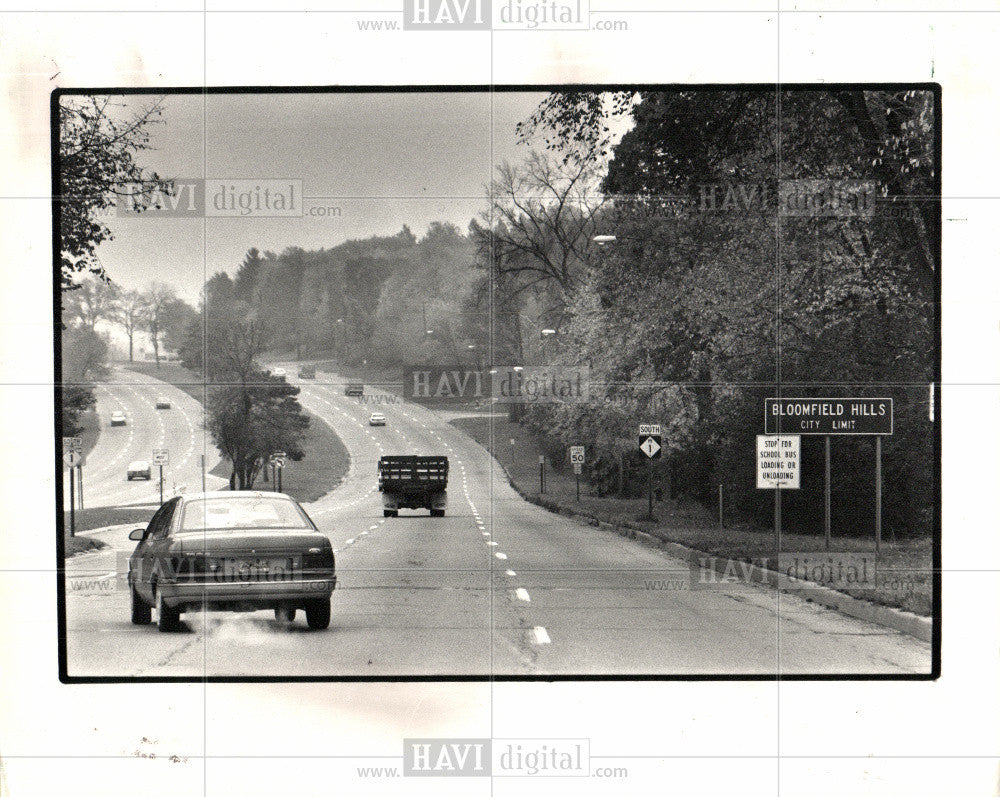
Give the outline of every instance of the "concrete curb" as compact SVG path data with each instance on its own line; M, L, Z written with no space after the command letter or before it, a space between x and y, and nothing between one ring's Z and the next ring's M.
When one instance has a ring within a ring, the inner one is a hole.
M672 556L699 568L708 566L718 573L744 572L751 581L771 586L849 616L903 633L925 642L932 643L933 627L932 619L891 607L856 598L828 587L817 584L807 587L779 572L741 561L713 555L678 543L665 540L629 524L611 524L553 501L540 502L537 496L527 494L520 490L502 464L494 458L512 488L525 500L548 511L584 521L589 525L609 530L623 536L663 550Z

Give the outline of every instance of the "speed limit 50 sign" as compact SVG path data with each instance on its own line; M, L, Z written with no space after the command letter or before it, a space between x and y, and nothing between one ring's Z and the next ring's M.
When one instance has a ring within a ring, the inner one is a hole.
M585 463L585 446L570 446L570 462L574 465L581 465Z

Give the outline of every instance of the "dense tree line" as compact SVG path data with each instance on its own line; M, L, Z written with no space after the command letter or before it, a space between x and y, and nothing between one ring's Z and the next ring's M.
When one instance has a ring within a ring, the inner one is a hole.
M634 450L637 420L664 421L668 456L660 467L670 486L710 501L718 484L725 484L736 508L767 522L771 497L754 489L754 436L763 431L764 396L888 396L895 399L895 434L885 440L886 524L900 534L929 531L934 461L927 388L934 377L938 208L933 145L933 99L929 92L870 92L862 91L701 91L617 97L613 105L632 114L635 123L616 145L602 140L594 117L609 105L577 94L550 96L524 133L541 133L570 165L605 147L613 156L600 187L611 203L603 220L617 239L589 260L586 278L574 294L562 354L566 362L590 363L605 400L598 409L566 406L535 411L529 420L561 449L572 442L592 444L595 477L605 490L636 483L644 457ZM873 446L869 438L843 437L834 444L835 518L841 528L871 529ZM839 181L848 196L867 191L867 211L793 215L781 204L810 185L803 180ZM809 528L822 520L822 439L804 438L804 488L787 499L789 521Z

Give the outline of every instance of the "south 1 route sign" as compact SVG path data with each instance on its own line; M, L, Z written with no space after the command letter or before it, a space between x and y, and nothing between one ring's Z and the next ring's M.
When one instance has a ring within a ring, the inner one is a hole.
M757 489L800 489L800 447L801 439L799 435L757 435Z
M813 435L893 435L893 400L889 398L765 398L765 434L785 433Z
M640 424L639 429L638 448L651 460L660 458L662 446L661 429L660 424Z
M660 458L662 448L660 435L641 435L639 438L639 448L650 460Z

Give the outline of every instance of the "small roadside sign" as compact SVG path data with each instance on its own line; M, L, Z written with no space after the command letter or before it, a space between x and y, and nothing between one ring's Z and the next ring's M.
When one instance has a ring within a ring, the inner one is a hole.
M79 452L70 450L63 454L63 459L66 465L70 468L76 467L82 463L83 457Z
M585 463L585 446L570 446L570 463L576 465L580 465Z
M661 428L660 424L639 424L639 435L646 436L646 435L661 436Z
M574 473L578 475L582 473L582 467L581 463L573 463L573 469Z
M800 489L800 449L801 437L797 435L757 435L757 489Z
M82 453L82 438L78 436L62 437L64 451L74 451L78 453Z
M538 461L540 465L544 465L545 461L545 459L544 455L540 455L539 454Z
M639 449L650 459L660 459L662 450L661 439L659 435L640 435L639 440Z
M167 466L169 463L169 453L168 449L153 449L152 456L153 464L160 466Z

